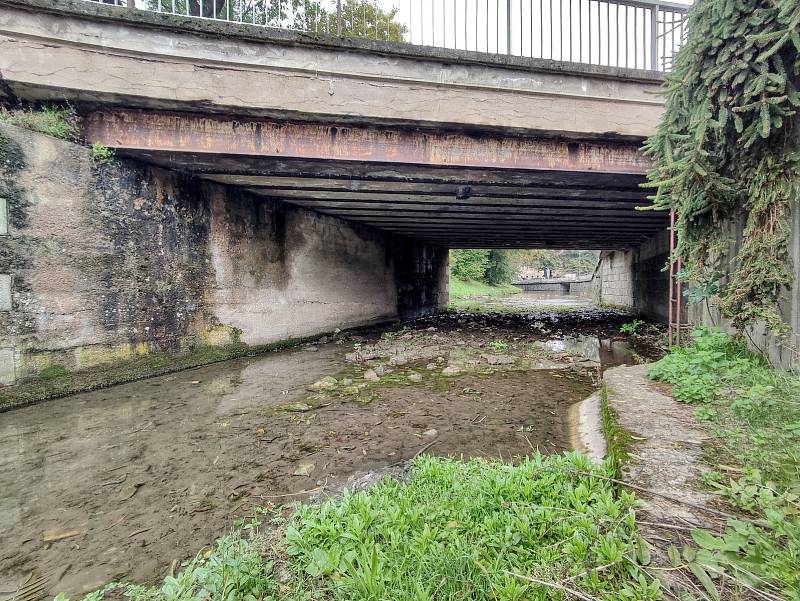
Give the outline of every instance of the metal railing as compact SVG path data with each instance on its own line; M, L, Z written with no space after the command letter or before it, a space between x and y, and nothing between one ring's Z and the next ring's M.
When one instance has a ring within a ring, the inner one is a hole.
M686 17L689 5L651 0L87 0L94 2L127 6L134 9L295 30L324 35L404 42L417 45L617 67L669 72L674 57L687 36Z

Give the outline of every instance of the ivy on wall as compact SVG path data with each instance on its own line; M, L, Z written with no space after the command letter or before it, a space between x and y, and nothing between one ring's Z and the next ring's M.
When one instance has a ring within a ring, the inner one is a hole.
M725 271L729 223L742 216L745 221L743 239L733 269L719 293L721 312L740 328L762 320L777 334L787 330L776 307L782 291L793 284L790 251L790 213L800 191L800 140L796 113L800 103L800 0L697 0L689 14L689 38L678 54L666 84L666 112L656 135L646 142L646 151L655 162L647 185L655 189L652 208L676 210L678 248L686 266L684 277L691 284L702 287Z

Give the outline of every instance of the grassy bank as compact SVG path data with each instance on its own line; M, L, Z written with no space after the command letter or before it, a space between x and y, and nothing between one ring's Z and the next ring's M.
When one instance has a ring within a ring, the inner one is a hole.
M521 289L509 284L494 286L481 281L471 280L463 280L451 277L449 287L450 300L448 308L454 310L473 312L479 312L485 310L484 303L489 299L494 299L520 293Z
M694 538L702 550L704 563L713 571L722 571L763 592L763 599L800 599L800 377L797 373L771 368L764 359L748 350L743 341L734 339L722 332L699 329L694 332L692 344L685 348L674 348L668 356L651 366L649 374L652 378L671 383L676 400L695 405L695 417L705 425L711 437L706 449L709 464L718 468L707 477L707 484L715 489L729 504L753 520L729 520L725 533L718 537L705 533L695 533Z
M598 467L577 452L559 456L536 455L515 465L476 459L468 462L427 456L415 458L408 482L386 479L365 492L356 492L319 504L304 504L286 519L279 509L259 510L234 533L219 540L213 548L184 564L182 570L156 587L114 584L85 598L96 601L112 590L134 600L255 599L308 600L312 599L420 601L436 599L507 600L570 599L572 590L596 599L657 599L659 583L638 567L643 544L635 528L634 497L599 478L616 475L609 463Z
M469 280L462 280L455 278L450 278L450 300L461 300L470 299L478 297L497 297L520 293L520 289L510 284L503 284L498 286L494 286L481 281Z

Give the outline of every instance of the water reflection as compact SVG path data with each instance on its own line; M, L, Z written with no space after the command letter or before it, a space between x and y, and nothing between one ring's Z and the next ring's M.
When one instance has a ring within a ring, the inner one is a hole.
M625 341L606 338L602 339L596 336L577 335L551 339L544 342L544 347L549 350L558 353L578 354L586 360L597 363L603 369L621 365L634 363L632 349Z

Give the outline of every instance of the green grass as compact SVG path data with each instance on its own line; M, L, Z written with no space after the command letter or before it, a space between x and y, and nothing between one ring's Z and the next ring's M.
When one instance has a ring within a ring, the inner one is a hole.
M606 460L610 465L615 473L620 473L622 466L628 461L629 455L629 450L632 440L631 434L619 425L617 413L610 407L608 397L608 391L604 382L600 388L600 409L602 429L607 445Z
M79 129L75 112L69 108L46 106L39 109L21 109L9 110L0 108L0 123L6 123L69 141L76 141L79 136Z
M94 143L91 147L92 159L95 163L104 164L113 160L114 156L114 150L100 143Z
M754 517L756 523L731 520L724 536L694 535L704 554L700 557L715 570L722 570L753 586L794 599L800 598L800 440L800 377L797 373L771 368L763 358L749 351L744 342L719 331L696 329L691 346L673 348L669 355L650 367L649 377L671 383L677 400L695 405L695 415L706 427L714 439L708 450L714 465L725 467L707 476L707 482L734 507Z
M449 291L451 300L462 300L480 297L498 297L516 294L522 292L519 288L510 284L495 286L490 285L484 282L471 280L466 281L455 278L451 278Z
M118 590L134 601L215 599L238 600L274 600L422 601L427 600L540 601L572 598L562 591L526 578L570 588L599 599L660 599L659 583L639 568L642 542L635 527L634 496L595 476L615 476L611 464L594 465L583 455L572 453L559 456L534 455L515 465L479 459L468 461L423 456L414 460L408 483L386 478L366 492L345 493L344 497L319 504L302 505L285 524L277 525L279 536L260 533L262 513L244 524L242 529L218 541L213 549L184 564L183 570L157 587L115 584L85 598L89 601L101 600L105 591Z

